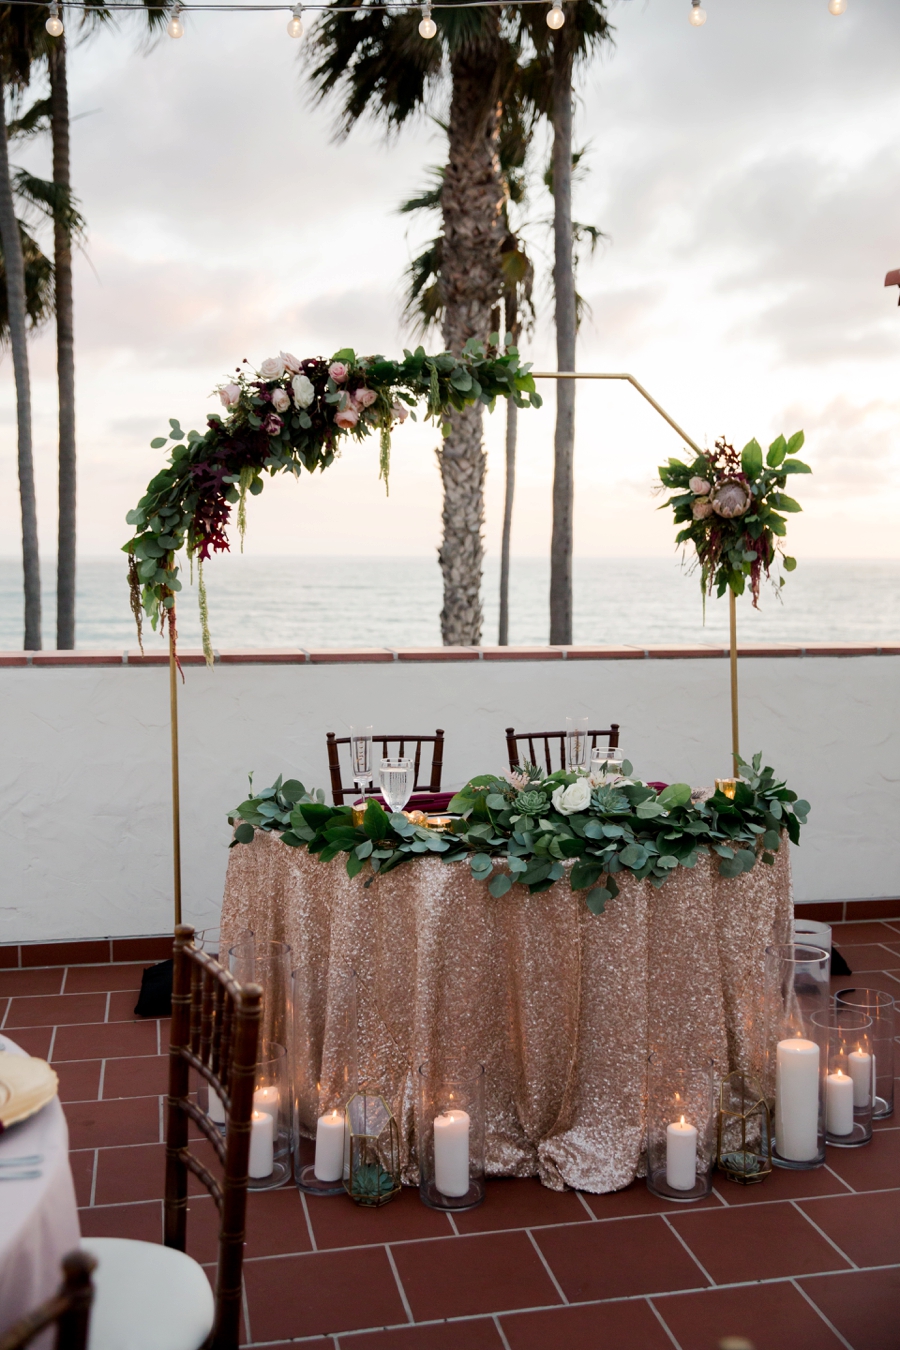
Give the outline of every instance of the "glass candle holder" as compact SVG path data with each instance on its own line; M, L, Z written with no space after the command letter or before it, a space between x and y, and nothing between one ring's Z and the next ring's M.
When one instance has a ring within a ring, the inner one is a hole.
M566 763L566 769L570 772L586 766L588 755L588 716L574 718L566 717L566 737L565 741Z
M289 1047L292 1028L292 1002L290 946L284 942L262 941L249 937L228 948L228 969L241 984L256 983L263 988L262 1015L260 1031L260 1046L269 1042Z
M357 1090L357 979L353 971L332 971L327 994L299 968L292 976L293 1040L293 1144L295 1181L299 1189L318 1196L345 1195L344 1181L350 1167L346 1132L346 1105ZM314 1140L315 1161L308 1161L308 1140ZM329 1048L328 1059L323 1058L323 1041ZM337 1149L342 1160L338 1166Z
M854 1009L836 1005L825 1012L814 1014L813 1021L817 1028L825 1059L825 1112L826 1144L838 1147L855 1147L869 1143L872 1136L872 1115L874 1092L874 1060L871 1037L872 1019Z
M383 1097L371 1088L365 1087L350 1098L345 1112L346 1152L344 1186L352 1200L364 1207L379 1207L389 1202L401 1189L398 1127L392 1111Z
M647 1188L656 1196L678 1202L696 1201L710 1195L716 1152L716 1130L717 1116L714 1099L714 1065L711 1058L693 1067L670 1064L655 1052L648 1060L647 1137Z
M816 1014L826 1012L829 1005L828 971L830 959L824 950L795 943L771 946L766 949L765 978L765 1001L767 1053L767 1095L775 1099L774 1164L796 1171L818 1167L825 1161L825 1056L821 1042L821 1029L814 1020Z
M720 1087L717 1139L717 1166L730 1180L743 1184L757 1184L772 1172L772 1135L770 1110L761 1087L753 1077L737 1070L726 1077Z
M806 919L796 919L793 924L794 942L803 945L817 947L825 951L830 957L832 950L832 926L823 922Z
M873 1107L873 1121L893 1116L894 1106L895 1041L895 1001L889 993L872 988L856 987L840 989L835 995L835 1005L858 1011L872 1019L871 1037L875 1079Z
M473 1065L460 1061L446 1061L438 1065L422 1064L418 1070L419 1092L416 1132L420 1198L429 1207L441 1210L461 1210L473 1208L485 1199L484 1143L485 1139L484 1095L485 1070L482 1064Z
M288 1054L285 1046L271 1042L262 1042L255 1076L252 1113L248 1189L253 1190L269 1190L280 1186L291 1176L291 1093Z

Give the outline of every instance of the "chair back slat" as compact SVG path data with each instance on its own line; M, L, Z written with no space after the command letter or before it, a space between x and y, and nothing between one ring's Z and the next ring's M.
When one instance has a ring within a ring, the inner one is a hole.
M527 762L537 766L538 759L535 749L535 742L543 742L543 752L547 775L554 772L552 760L551 742L558 743L559 767L565 769L565 731L521 733L515 731L514 727L506 727L507 750L510 770L515 770L521 767L519 748L520 742L527 742L529 758ZM609 749L618 748L620 725L612 722L609 728L593 730L586 732L591 739L591 750L595 748L598 740L606 739Z
M390 747L396 747L394 754L398 757L414 753L414 781L413 792L440 792L443 766L444 729L436 729L435 735L372 735L373 749L380 744L382 759L392 754ZM335 805L343 805L346 799L356 797L357 787L343 787L339 747L350 745L350 737L340 737L329 731L326 735L326 744L333 799ZM432 751L430 773L427 783L419 781L422 768L422 754L424 745L431 745ZM373 764L373 778L377 783L377 769Z

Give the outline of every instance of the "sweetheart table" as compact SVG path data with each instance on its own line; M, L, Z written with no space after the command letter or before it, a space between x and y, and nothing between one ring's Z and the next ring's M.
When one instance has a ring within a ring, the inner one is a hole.
M736 1067L762 1074L764 953L767 943L791 941L792 904L789 847L786 840L771 867L761 864L735 879L724 879L706 856L691 871L679 866L660 890L620 873L620 894L596 917L563 878L536 896L518 884L497 900L463 862L445 864L435 857L419 857L364 885L365 876L347 877L342 858L326 863L259 830L251 844L236 846L230 853L221 923L226 944L250 928L258 940L286 941L299 974L298 1065L301 1127L312 1135L318 1113L314 1087L337 1098L347 1058L346 969L357 971L359 1073L381 1087L398 1118L404 1181L416 1183L414 1115L419 1065L459 1053L486 1066L486 1169L489 1175L536 1176L554 1190L570 1186L597 1193L623 1188L642 1172L647 1054L658 1051L670 1062L693 1064L711 1056L719 1077Z

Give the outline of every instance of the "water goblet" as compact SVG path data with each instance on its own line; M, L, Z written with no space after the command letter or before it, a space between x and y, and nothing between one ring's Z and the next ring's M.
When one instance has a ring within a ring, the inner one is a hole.
M380 776L381 790L390 814L402 811L412 794L414 783L414 761L409 758L396 758L386 757L381 760Z
M350 751L352 775L358 791L363 799L372 779L372 726L350 726Z
M591 773L601 775L606 778L622 775L624 756L622 750L618 747L603 747L597 746L591 751L590 764Z
M588 745L587 737L588 729L588 716L576 718L566 717L566 770L571 772L586 766Z

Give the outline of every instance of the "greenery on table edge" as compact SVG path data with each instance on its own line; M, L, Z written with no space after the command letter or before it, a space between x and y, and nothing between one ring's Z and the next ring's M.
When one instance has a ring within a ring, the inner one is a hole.
M327 806L322 789L309 793L298 780L281 781L249 797L228 815L235 828L231 847L251 843L257 830L279 833L283 844L307 849L325 862L347 853L346 869L350 878L371 867L370 878L429 852L448 862L467 860L475 879L489 881L490 894L500 898L517 882L536 895L565 875L564 861L575 861L569 872L572 891L587 890L586 903L594 914L602 913L608 900L619 894L615 876L624 871L659 888L679 865L692 869L701 855L715 854L720 875L734 878L761 863L771 865L782 841L782 829L796 845L810 808L766 767L762 769L760 753L748 764L743 759L733 801L718 790L705 800L693 801L689 784L672 784L660 792L627 776L601 782L585 773L556 772L545 778L533 765L507 777L485 775L474 778L450 801L449 810L460 814L444 832L413 823L401 813L387 814L376 800L369 799L362 825L354 826L351 806Z
M480 402L492 410L498 397L512 398L519 408L542 406L528 363L522 363L511 334L492 333L486 345L474 338L466 342L460 357L444 352L429 356L421 345L398 361L379 355L360 357L350 348L340 350L331 358L297 358L286 352L262 362L258 372L238 367L232 381L217 388L227 415L209 414L205 432L183 431L177 419L170 419L170 432L151 441L151 449L161 449L170 441L169 464L154 476L137 506L125 516L136 532L122 548L129 556L131 606L141 644L143 613L176 639L175 612L176 594L181 588L175 556L183 548L198 564L198 590L204 651L210 665L213 660L202 566L212 553L230 550L226 527L236 504L238 530L244 538L246 494L259 495L266 475L323 471L339 457L347 437L360 441L377 432L380 440L380 474L387 488L392 428L407 418L420 400L425 400L425 418L439 423L443 435L449 433L449 414Z

